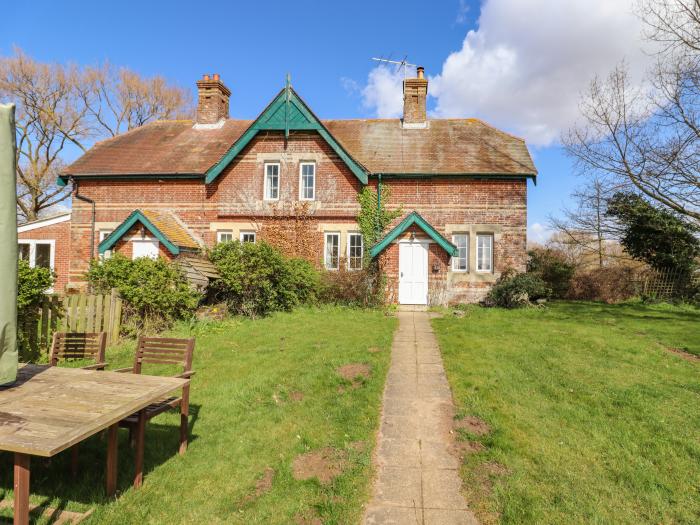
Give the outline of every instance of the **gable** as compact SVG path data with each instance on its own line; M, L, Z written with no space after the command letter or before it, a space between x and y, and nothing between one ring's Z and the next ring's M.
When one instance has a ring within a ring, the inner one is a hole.
M370 254L373 259L375 257L400 235L413 225L415 225L422 229L425 233L451 256L458 256L458 248L443 236L418 213L414 211L406 217L382 239L370 249Z
M289 132L293 130L316 131L341 159L362 184L367 184L368 179L366 170L346 151L288 84L275 98L218 162L207 171L205 181L208 184L214 181L222 172L241 152L260 131L284 131L285 138L289 138Z
M138 223L142 224L171 254L178 255L182 249L195 250L200 247L196 242L174 217L147 211L135 210L108 236L98 245L98 250L101 255L110 249Z

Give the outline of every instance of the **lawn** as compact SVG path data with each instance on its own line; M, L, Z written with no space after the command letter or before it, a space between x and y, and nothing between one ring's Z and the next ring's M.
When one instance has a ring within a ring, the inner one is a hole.
M128 523L210 523L273 524L306 523L343 524L357 522L370 490L372 450L395 320L380 311L326 307L319 309L303 309L256 320L238 319L178 326L172 335L197 335L194 363L195 374L191 389L192 435L190 446L184 457L177 456L179 415L161 415L148 425L146 436L145 483L141 490L132 490L133 457L125 429L120 433L119 494L116 500L106 501L104 487L105 441L96 436L81 446L81 472L78 480L70 477L70 452L63 452L49 463L35 458L32 473L31 502L81 511L94 507L94 513L85 523L123 524ZM332 458L331 470L340 475L324 484L315 478L296 479L292 470L296 456L326 448ZM336 368L351 362L370 365L370 377L354 384L340 377ZM110 369L131 365L134 342L107 350ZM0 486L5 500L12 497L11 456L2 455Z
M556 303L543 308L512 311L471 307L462 318L450 315L433 320L460 417L475 416L485 421L491 429L484 433L478 424L459 431L465 451L462 471L467 499L484 523L700 523L700 362L671 353L672 348L700 355L700 310L690 307L632 304Z

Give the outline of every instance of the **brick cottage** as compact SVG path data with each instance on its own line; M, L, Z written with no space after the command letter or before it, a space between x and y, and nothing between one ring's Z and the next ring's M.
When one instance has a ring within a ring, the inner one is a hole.
M73 183L72 216L64 225L71 230L69 240L57 235L50 256L58 275L57 287L81 287L91 258L117 251L127 256L180 258L227 240L249 242L268 241L292 255L301 256L330 271L360 268L365 250L378 259L387 277L388 301L403 304L441 304L480 300L505 268L526 269L526 203L527 179L536 179L536 171L524 141L474 119L433 119L426 116L427 80L419 67L417 77L404 80L404 114L402 119L320 120L289 85L280 91L255 121L229 119L230 91L215 74L199 80L196 120L156 121L97 144L62 173L59 184ZM366 186L389 188L387 207L402 212L376 245L365 247L357 225L358 193Z

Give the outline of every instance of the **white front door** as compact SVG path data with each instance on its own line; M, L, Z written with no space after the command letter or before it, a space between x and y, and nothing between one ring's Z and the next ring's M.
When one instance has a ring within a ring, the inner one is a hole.
M156 240L144 239L146 240L132 240L132 260L140 257L148 257L154 259L158 257L159 253L159 242Z
M411 243L399 243L399 304L426 305L428 301L428 244L424 243L413 242Z

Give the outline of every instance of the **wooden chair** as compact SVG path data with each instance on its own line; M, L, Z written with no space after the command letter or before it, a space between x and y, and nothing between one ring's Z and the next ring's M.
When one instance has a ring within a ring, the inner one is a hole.
M93 333L75 332L54 332L52 342L49 358L49 362L50 366L57 366L60 361L75 359L93 359L95 363L80 368L88 370L104 370L107 365L105 361L105 353L107 338L106 332Z
M86 370L104 370L107 365L105 361L105 354L107 338L106 332L93 333L77 332L54 332L49 357L49 366L57 366L59 362L74 359L92 359L96 363L80 367ZM79 443L71 447L71 469L73 476L77 476L79 457Z
M194 338L185 339L167 338L139 337L133 367L119 369L115 372L131 372L137 374L141 374L143 364L171 364L183 366L183 372L174 376L178 378L191 378L195 373L192 369L192 361L195 342ZM168 410L179 408L181 416L180 429L180 441L179 454L185 453L188 443L189 385L183 387L181 396L171 397L150 405L143 411L145 422ZM120 426L129 428L131 437L135 431L143 433L143 429L139 429L139 414L133 414L120 422Z

